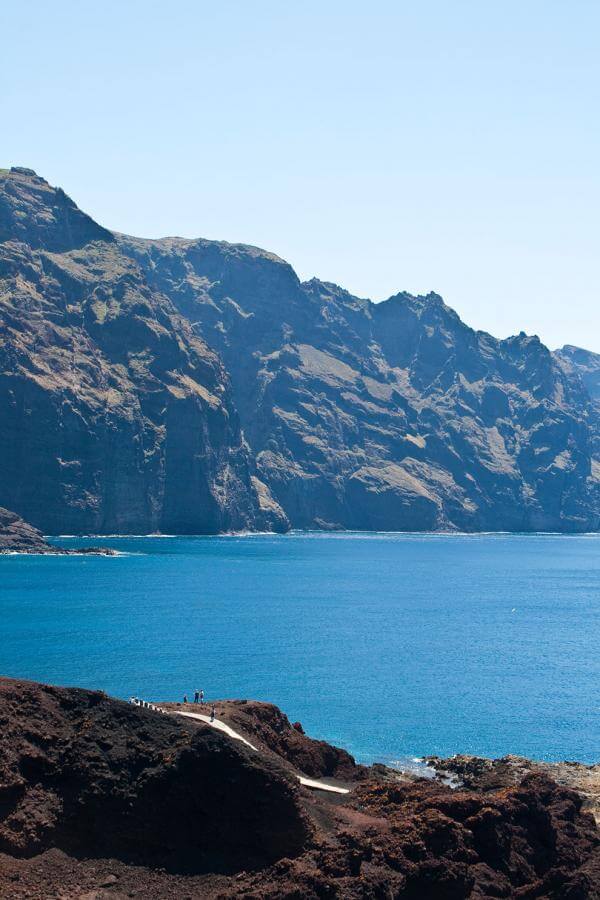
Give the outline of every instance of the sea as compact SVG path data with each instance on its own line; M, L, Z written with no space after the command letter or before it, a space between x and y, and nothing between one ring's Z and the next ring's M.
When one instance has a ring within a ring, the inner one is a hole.
M252 698L277 704L310 735L344 747L360 761L406 766L428 755L476 754L495 758L510 753L543 760L600 761L600 535L415 534L311 532L207 537L158 536L53 539L67 548L102 544L119 550L119 556L0 556L0 673L12 677L102 690L115 697L178 701L202 688L207 698Z

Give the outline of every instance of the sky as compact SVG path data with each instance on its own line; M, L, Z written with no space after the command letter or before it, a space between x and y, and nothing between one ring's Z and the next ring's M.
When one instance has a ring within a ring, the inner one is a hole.
M64 190L100 223L115 230L146 237L177 235L238 241L265 247L289 261L303 280L314 276L341 284L353 293L379 301L402 290L440 293L468 324L502 337L522 331L537 335L553 348L570 342L600 352L600 4L593 0L452 1L323 0L295 3L278 0L104 0L98 3L64 0L0 4L0 166L27 165Z

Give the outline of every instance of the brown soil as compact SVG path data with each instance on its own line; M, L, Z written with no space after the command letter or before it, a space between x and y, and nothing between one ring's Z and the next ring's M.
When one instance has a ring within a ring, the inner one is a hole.
M515 785L455 790L435 781L404 782L388 770L359 768L347 754L306 737L272 705L231 701L217 704L217 714L257 745L258 753L203 724L131 706L98 693L0 679L0 898L107 900L118 898L290 898L398 898L444 900L490 897L549 898L600 898L600 835L592 816L582 810L582 797L540 773L526 774ZM351 793L342 798L305 790L296 782L298 769L313 777L329 776L351 785Z

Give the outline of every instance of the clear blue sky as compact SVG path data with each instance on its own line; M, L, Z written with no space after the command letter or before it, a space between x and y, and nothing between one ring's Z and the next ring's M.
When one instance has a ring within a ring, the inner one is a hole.
M316 275L376 301L400 290L440 292L468 323L502 337L525 329L554 346L570 341L600 351L600 4L594 0L538 0L406 2L335 0L212 0L66 2L3 3L0 10L1 166L25 164L66 190L82 207L107 227L142 236L177 234L248 242L273 250L291 262L303 279Z

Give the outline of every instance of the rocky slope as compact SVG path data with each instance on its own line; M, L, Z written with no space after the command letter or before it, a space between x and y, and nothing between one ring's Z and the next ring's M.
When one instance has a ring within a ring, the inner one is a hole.
M1 679L0 684L0 711L3 726L0 736L0 780L2 800L0 819L0 850L10 856L31 857L53 846L73 856L102 856L179 871L237 870L243 865L263 865L283 856L299 854L310 836L310 826L300 807L296 785L280 766L251 754L244 746L208 728L200 729L187 721L132 707L98 693L55 688Z
M600 355L571 345L565 345L562 349L555 351L555 357L569 375L580 378L591 400L591 407L588 416L592 436L593 458L593 466L600 468Z
M270 753L289 764L296 771L311 778L326 778L359 780L366 776L368 769L357 764L345 750L311 738L305 734L300 723L291 724L286 715L273 704L248 700L230 700L217 703L218 719L231 726L237 733L241 734L263 753ZM165 703L164 708L173 710L182 709L195 713L207 713L208 705Z
M459 754L447 759L435 757L429 758L429 762L442 776L447 774L456 776L462 785L470 789L481 790L493 790L518 784L529 774L541 774L551 778L561 785L576 790L584 801L584 808L589 811L600 826L600 764L588 765L572 761L553 763L534 761L513 754L495 760Z
M524 333L503 342L469 328L434 293L421 298L401 293L378 305L351 295L335 285L315 280L302 284L290 266L271 253L247 246L204 240L145 240L109 233L83 214L63 193L25 169L0 173L0 412L7 436L0 451L0 501L46 531L205 532L239 528L307 528L517 530L595 531L600 524L600 433L590 377Z
M61 190L53 188L29 170L0 171L0 417L3 439L0 443L0 502L48 533L139 532L207 532L267 526L251 480L248 456L225 372L219 358L192 331L167 297L150 288L140 268L121 251L113 235L84 215Z
M101 555L117 555L117 551L109 548L95 547L90 547L74 549L66 549L58 545L52 544L47 541L39 530L35 528L11 511L0 507L0 554L13 553L66 555L80 555L84 554Z
M555 351L555 356L559 359L573 372L577 373L581 378L591 398L595 405L600 404L600 355L571 345L565 345L559 350Z
M261 741L257 752L201 723L132 706L97 693L0 679L0 898L49 898L105 900L112 898L293 898L437 898L515 897L592 898L600 891L600 836L592 817L582 811L579 795L541 775L530 773L509 788L456 790L435 782L404 779L391 771L357 768L347 754L307 738L273 707L265 704L219 703L219 714ZM297 784L298 751L318 773L336 759L351 793L343 796L308 791Z
M536 338L522 335L503 341L469 328L434 293L422 298L401 293L378 305L356 298L336 286L315 280L301 285L291 267L273 255L254 248L203 241L144 241L118 236L119 243L141 264L150 282L168 294L212 347L219 351L229 371L244 431L256 458L258 473L295 527L335 527L381 529L585 530L598 528L598 473L593 460L589 422L590 398L577 373L566 370Z
M13 552L43 553L48 551L50 547L39 530L35 528L11 511L0 507L0 553Z

